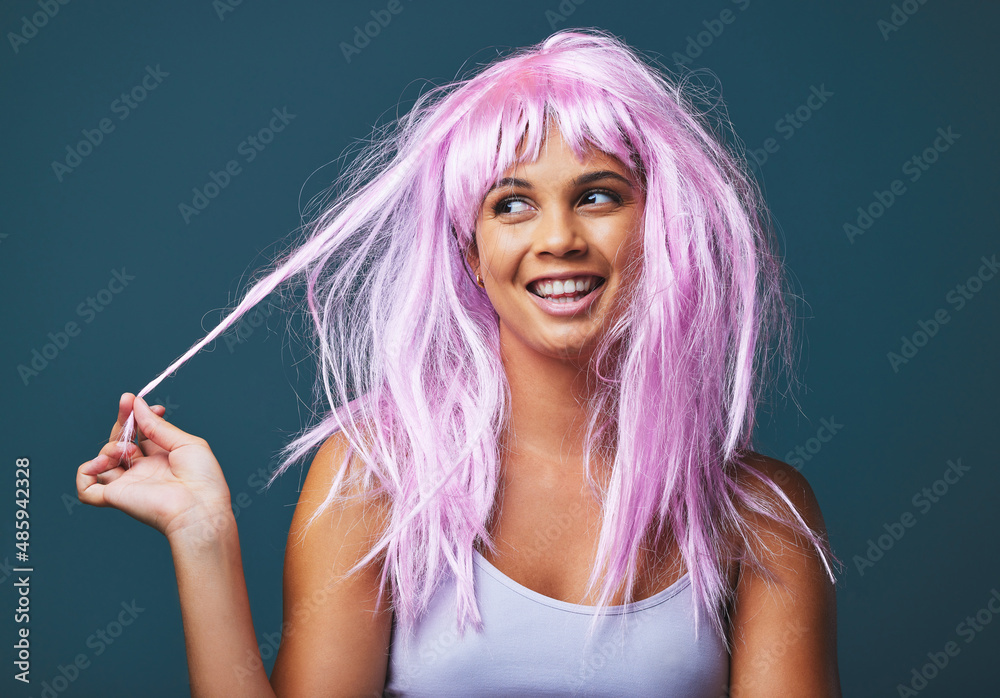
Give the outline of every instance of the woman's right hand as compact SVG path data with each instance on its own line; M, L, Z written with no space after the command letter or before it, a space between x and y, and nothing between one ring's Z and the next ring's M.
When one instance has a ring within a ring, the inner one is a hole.
M94 459L84 463L78 468L76 481L79 501L95 506L116 508L159 531L171 539L177 536L192 534L208 538L233 516L229 489L219 464L206 441L183 431L156 414L141 398L126 392L120 399L118 416L108 442ZM119 447L117 440L130 412L134 410L138 444L129 443ZM127 470L121 462L128 455L133 464Z

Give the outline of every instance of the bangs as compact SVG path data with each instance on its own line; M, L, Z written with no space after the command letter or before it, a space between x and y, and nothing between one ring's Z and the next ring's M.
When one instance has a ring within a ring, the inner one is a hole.
M496 82L490 91L472 96L468 114L449 134L444 166L445 199L449 216L454 224L459 241L464 245L469 243L478 213L486 193L511 167L537 161L551 126L555 125L576 157L582 161L589 150L594 149L616 158L633 174L644 170L636 142L638 133L631 115L622 100L609 91L581 78L555 69L540 70L535 66L529 66Z

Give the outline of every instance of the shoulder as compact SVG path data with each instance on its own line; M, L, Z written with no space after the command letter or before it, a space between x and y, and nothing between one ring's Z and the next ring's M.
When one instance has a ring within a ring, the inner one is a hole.
M789 501L803 521L816 535L825 541L826 529L816 496L804 476L786 463L757 453L747 452L738 468L738 479L750 496L751 503L744 502L740 507L750 530L744 557L758 560L758 564L742 564L731 614L731 681L733 687L740 687L740 696L790 695L840 696L836 652L836 604L835 589L820 553L796 527L782 520L796 517L788 508ZM779 521L767 515L764 510L777 514Z
M795 468L781 461L761 454L748 451L744 453L737 467L737 480L745 494L735 504L745 523L746 540L738 541L744 561L741 565L740 576L742 580L766 580L768 586L775 585L793 594L815 591L820 579L826 587L831 585L824 558L802 530L803 524L825 544L827 532L819 502L807 479Z
M389 512L389 499L365 475L364 463L343 432L337 432L328 438L319 448L310 466L301 490L296 516L301 518L308 516L310 521L331 515L342 516L346 515L357 516L377 539ZM333 485L339 484L336 496L332 494Z
M290 529L286 551L286 563L293 562L293 576L300 573L310 574L315 566L330 569L329 561L334 560L339 573L343 574L367 555L388 528L391 512L389 501L363 480L364 466L344 434L337 433L327 439L315 455L302 486ZM373 580L380 569L381 555L369 562L361 576Z
M279 694L312 695L363 695L381 694L385 675L391 623L391 607L379 602L383 556L377 556L357 570L353 569L369 554L386 529L390 510L380 499L365 492L356 477L360 465L354 456L347 460L350 444L342 433L329 438L318 451L308 471L292 521L286 549L283 582L283 634L270 683ZM342 496L330 497L332 486L340 476L349 477Z
M819 503L811 486L799 470L777 459L747 450L738 466L737 480L746 490L779 511L787 512L786 498L790 501L807 525L815 531L825 533L825 527ZM770 518L751 511L744 510L747 515L767 532L780 535L784 527L770 522ZM768 485L769 480L775 487Z

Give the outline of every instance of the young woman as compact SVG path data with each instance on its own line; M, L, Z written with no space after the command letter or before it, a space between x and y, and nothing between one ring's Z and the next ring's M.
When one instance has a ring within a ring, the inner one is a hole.
M758 190L681 89L625 45L603 32L565 31L491 65L470 79L432 91L362 156L306 239L251 288L228 318L141 391L140 397L280 285L304 275L315 334L324 418L287 447L280 472L318 447L296 509L286 551L283 637L270 679L259 661L228 488L208 443L162 420L162 409L123 394L109 444L77 471L78 496L88 504L117 507L168 536L177 574L194 696L517 695L839 696L833 576L822 515L807 482L791 467L749 449L771 338L790 360L788 311L782 301L782 276Z

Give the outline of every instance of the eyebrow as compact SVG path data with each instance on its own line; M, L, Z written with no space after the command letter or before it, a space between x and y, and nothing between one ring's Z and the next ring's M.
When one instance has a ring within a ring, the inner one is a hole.
M609 170L600 170L583 174L574 179L571 183L572 186L576 187L606 179L612 179L617 180L632 188L633 184L626 178L616 172ZM530 190L534 188L529 181L517 178L507 177L499 180L488 190L487 196L496 189L517 187Z

